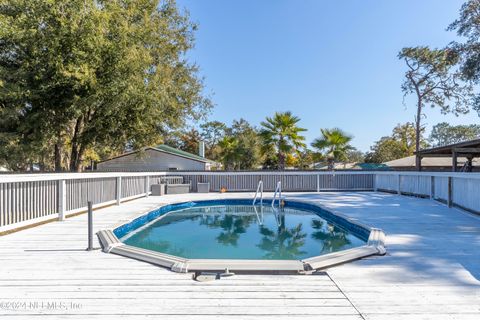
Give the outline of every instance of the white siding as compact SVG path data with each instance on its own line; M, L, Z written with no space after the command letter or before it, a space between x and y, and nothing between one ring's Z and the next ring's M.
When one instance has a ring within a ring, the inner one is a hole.
M151 150L147 150L143 153L135 153L105 161L97 164L97 169L107 171L167 171L172 168L176 168L179 170L206 170L206 163L190 159L159 151Z

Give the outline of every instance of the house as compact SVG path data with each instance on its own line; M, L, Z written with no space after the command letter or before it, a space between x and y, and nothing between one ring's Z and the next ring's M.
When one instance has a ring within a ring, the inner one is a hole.
M426 167L425 163L425 159L430 158L442 158L450 160L449 169L454 172L459 171L465 172L478 171L478 158L480 158L480 139L476 139L427 149L420 150L416 155L416 169L419 171Z
M421 162L422 170L429 171L452 171L452 156L448 157L423 157ZM416 171L416 156L409 156L402 158L383 163L392 170L401 171ZM480 167L480 159L477 158L472 160L472 171L479 171ZM468 159L464 157L458 157L457 162L459 169L463 168Z
M126 153L116 157L103 161L97 163L96 169L100 171L172 171L177 170L200 171L211 170L211 168L217 166L217 163L202 156L186 152L163 144L153 147L149 147L131 152ZM201 152L203 154L203 148L200 148Z
M413 156L406 157L383 163L393 170L404 171L424 170L427 171L441 171L480 172L480 139L475 139L458 143L430 148L421 150Z

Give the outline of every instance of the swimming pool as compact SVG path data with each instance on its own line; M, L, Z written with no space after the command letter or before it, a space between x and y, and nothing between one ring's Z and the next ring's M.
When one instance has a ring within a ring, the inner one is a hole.
M202 203L195 203L190 207L171 211L162 215L145 226L130 232L120 239L124 244L192 259L257 259L278 260L301 259L352 248L358 246L364 245L366 240L343 227L322 217L316 212L310 210L287 206L282 209L273 208L269 205L234 204Z
M268 271L308 272L315 270L376 254L384 254L384 233L379 229L371 228L338 213L333 213L307 201L284 201L284 206L272 208L266 198L264 204L252 206L252 199L218 199L166 204L111 229L101 230L98 235L104 251L167 267L173 271L180 272L208 270Z

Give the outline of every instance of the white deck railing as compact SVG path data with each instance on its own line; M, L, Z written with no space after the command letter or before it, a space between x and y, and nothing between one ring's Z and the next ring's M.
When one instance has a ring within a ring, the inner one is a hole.
M439 201L445 203L449 206L455 206L476 213L480 213L480 173L458 173L436 172L376 172L375 177L375 190L380 191L394 192L400 194L424 197Z
M329 191L368 191L377 190L426 197L441 201L453 206L457 206L476 212L480 212L480 174L472 173L391 172L349 171L337 172L299 171L282 171L218 172L214 171L204 172L126 172L116 173L112 172L27 174L12 174L0 175L0 232L56 218L63 219L67 216L86 210L87 201L92 201L95 207L117 204L127 200L148 195L152 184L157 184L167 176L178 176L179 179L191 184L191 191L196 192L197 182L209 182L211 191L220 191L223 187L229 191L244 191L255 192L258 182L263 181L264 191L274 191L277 182L281 181L283 191L289 192L302 191L312 192Z

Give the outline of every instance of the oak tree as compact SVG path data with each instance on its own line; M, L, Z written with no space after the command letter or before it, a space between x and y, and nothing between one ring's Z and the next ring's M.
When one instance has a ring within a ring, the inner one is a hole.
M161 132L182 126L188 118L199 119L210 106L210 101L202 95L203 84L196 65L186 61L185 54L194 44L194 33L196 26L189 21L188 14L180 12L173 0L156 1L152 0L111 1L101 0L62 0L40 1L6 0L0 4L0 120L0 143L14 150L29 149L17 153L26 157L23 161L38 161L41 157L57 169L80 170L86 154L111 150L123 150L126 146L137 148L160 142Z

